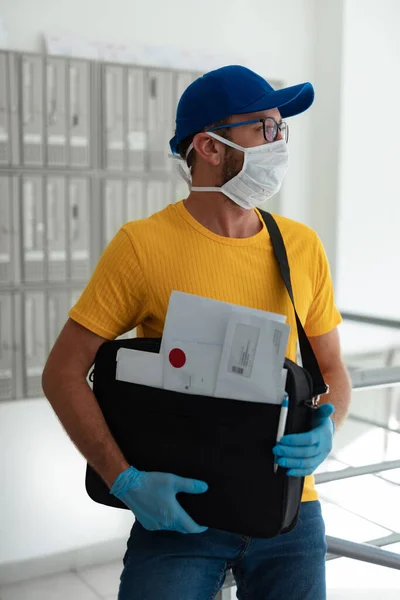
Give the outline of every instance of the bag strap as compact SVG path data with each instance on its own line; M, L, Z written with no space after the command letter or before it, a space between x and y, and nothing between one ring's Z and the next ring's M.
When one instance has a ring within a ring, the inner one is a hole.
M267 227L270 237L276 259L278 263L280 272L294 309L296 320L301 355L304 368L309 372L313 381L313 394L315 398L329 392L329 387L325 382L316 357L296 310L291 281L290 270L285 245L279 228L275 220L270 213L259 210L260 213Z

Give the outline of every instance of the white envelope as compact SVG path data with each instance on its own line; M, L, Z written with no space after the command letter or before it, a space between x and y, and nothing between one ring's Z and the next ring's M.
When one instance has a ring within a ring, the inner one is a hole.
M221 356L222 346L195 342L190 342L178 340L171 340L166 344L163 356L164 360L164 369L163 373L164 389L195 395L202 395L213 396L215 388L218 370Z
M171 295L168 307L161 345L160 353L164 353L166 344L169 344L172 339L178 339L183 341L198 342L214 345L223 345L229 319L233 310L239 311L244 316L258 315L262 318L285 323L286 316L219 301L174 290Z
M245 316L239 311L233 310L228 325L222 353L215 391L215 396L256 402L263 402L277 404L281 402L279 390L282 384L282 372L290 327L284 323L255 316Z
M163 365L162 356L157 353L145 352L137 350L125 348L120 348L117 353L116 359L117 363L116 372L116 378L117 380L160 388L163 388Z

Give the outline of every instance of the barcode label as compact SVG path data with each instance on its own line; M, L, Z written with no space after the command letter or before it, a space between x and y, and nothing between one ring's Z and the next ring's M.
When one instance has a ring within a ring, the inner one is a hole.
M260 333L259 328L238 322L236 325L232 340L228 362L228 372L247 377L251 377L254 359Z

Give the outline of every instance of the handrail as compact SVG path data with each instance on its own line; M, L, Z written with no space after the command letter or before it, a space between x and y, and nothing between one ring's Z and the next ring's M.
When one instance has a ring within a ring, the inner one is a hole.
M394 460L357 467L349 467L344 469L340 469L336 471L326 472L320 473L315 475L315 483L320 484L368 474L372 474L394 469L400 468L400 460Z
M347 312L341 312L341 317L345 320L378 326L396 329L400 329L400 320L391 319L360 314Z
M400 555L380 548L363 543L358 543L329 536L326 536L326 540L328 545L328 552L336 555L374 564L400 570Z
M352 384L353 391L363 390L364 389L388 387L396 385L400 385L400 366L394 366L392 367L388 367L372 369L366 369L352 370L350 373Z

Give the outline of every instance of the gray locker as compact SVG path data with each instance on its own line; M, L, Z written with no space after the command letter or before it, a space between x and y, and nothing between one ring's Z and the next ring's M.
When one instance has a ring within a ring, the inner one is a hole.
M134 68L128 68L126 71L127 87L127 137L126 144L128 151L128 169L131 171L143 171L145 168L145 157L147 145L146 111L145 100L145 74L144 69Z
M0 285L6 283L11 283L14 277L13 258L13 219L11 193L11 182L9 177L1 175L0 178Z
M125 137L124 108L124 68L120 66L105 65L104 70L104 78L103 91L105 123L105 167L110 170L123 170L124 166L124 151L125 147L124 142Z
M47 312L48 318L48 349L51 350L55 343L57 338L61 331L68 317L70 295L68 290L50 290L48 296Z
M46 57L46 122L47 144L47 164L50 166L66 166L67 162L67 117L66 94L66 82L67 64L66 60L62 58Z
M88 61L75 59L69 61L68 74L69 104L69 163L70 167L87 168L91 165L90 121L91 105L91 66Z
M9 399L13 398L15 391L15 377L13 352L14 342L12 304L12 294L0 293L0 400Z
M90 228L90 190L88 178L73 178L69 179L68 200L69 245L68 246L70 253L70 276L72 281L86 281L90 275L90 237L91 233Z
M148 122L148 136L149 165L151 171L168 171L172 170L172 159L168 158L169 150L169 141L172 136L175 106L173 106L174 97L173 90L173 75L172 71L162 71L150 70L148 75L147 82Z
M22 177L21 184L21 188L22 242L22 268L24 280L28 282L39 281L44 281L45 277L45 250L44 235L45 231L43 197L43 182L41 176L29 176Z
M46 339L45 291L33 291L31 292L25 292L24 303L24 325L25 375L25 391L26 397L37 397L43 395L41 383L41 377L47 356Z
M9 128L11 146L10 153L10 163L13 165L17 165L21 163L20 148L21 116L20 105L20 57L18 53L10 52L8 55L9 77L10 106L9 121Z
M147 217L161 210L171 203L171 186L170 182L166 181L149 181L147 186L147 190L145 212L145 216Z
M48 281L65 281L67 278L67 242L66 219L67 212L66 207L65 178L49 176L46 183L46 209L47 239Z
M144 183L140 180L128 180L126 186L126 210L125 221L131 221L145 218L144 193Z
M9 83L10 83L8 67L8 54L5 52L0 52L0 165L8 165L11 163L10 148L10 94Z
M21 76L20 83L22 114L22 161L25 166L43 166L43 59L41 56L23 54L21 58Z
M125 216L125 204L124 199L123 180L112 180L104 181L104 200L103 204L104 216L104 246L108 244L120 228L126 221Z

